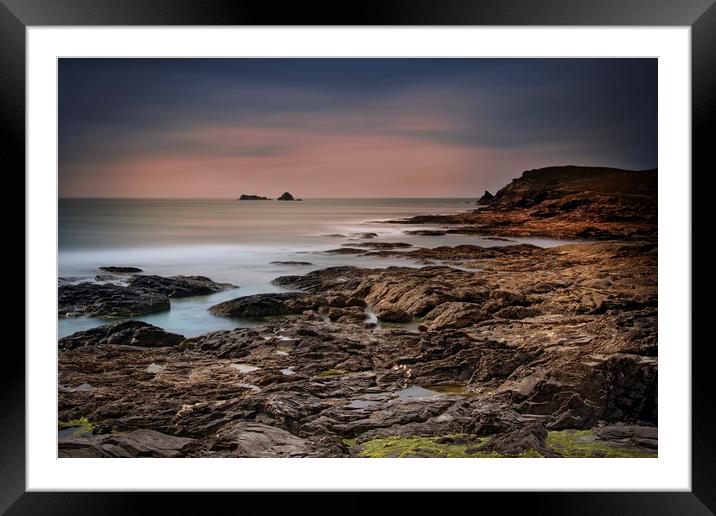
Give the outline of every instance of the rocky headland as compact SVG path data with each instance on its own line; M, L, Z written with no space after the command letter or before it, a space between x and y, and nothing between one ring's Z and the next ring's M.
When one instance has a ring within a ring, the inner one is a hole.
M542 236L554 238L653 240L657 239L657 174L655 170L643 171L631 171L622 169L566 166L540 169L527 171L496 193L492 199L484 195L478 202L487 206L455 215L422 215L402 220L388 221L401 224L418 224L445 225L454 233L512 236Z
M427 215L410 219L410 224L444 224L447 230L464 228L491 235L578 236L585 241L546 249L523 244L488 247L468 245L421 248L377 241L333 250L375 255L377 268L342 266L276 278L273 283L287 291L236 297L209 308L216 317L257 319L260 325L186 338L139 321L121 321L71 335L59 340L59 456L80 457L654 457L657 452L657 286L656 173L565 168L528 172L498 192L488 207L452 216ZM146 306L192 287L191 281L134 274L126 286L61 285L60 315L95 312L108 299L109 313ZM400 257L415 263L409 267L380 267L380 257Z

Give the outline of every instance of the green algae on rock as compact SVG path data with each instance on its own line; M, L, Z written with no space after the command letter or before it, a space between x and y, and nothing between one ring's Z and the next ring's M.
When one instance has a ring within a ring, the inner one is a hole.
M439 437L431 437L411 436L407 437L395 436L376 438L358 444L356 439L344 439L344 444L355 451L357 457L368 458L509 458L542 458L541 454L535 450L528 450L516 456L506 456L493 451L486 451L481 449L491 438L467 434L456 434Z
M592 430L565 430L549 432L545 443L561 455L570 458L656 458L658 454L636 447L623 447L599 440Z

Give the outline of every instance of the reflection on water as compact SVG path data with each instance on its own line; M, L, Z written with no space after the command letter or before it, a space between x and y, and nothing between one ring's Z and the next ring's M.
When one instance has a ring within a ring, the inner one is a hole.
M212 330L224 330L255 325L258 321L241 321L211 316L206 309L212 305L235 297L283 290L269 282L280 275L304 274L310 271L331 266L350 265L362 267L417 266L414 262L403 259L321 254L323 251L362 241L357 233L372 232L379 236L372 241L405 242L421 247L467 244L486 246L508 245L521 242L550 247L564 242L555 240L512 238L508 242L470 235L424 236L403 233L418 227L368 222L394 219L429 213L455 213L474 208L466 199L307 199L302 202L246 201L203 199L59 199L59 276L92 279L97 275L99 266L118 265L141 267L145 273L166 276L183 274L208 276L215 281L232 283L241 287L207 296L171 300L171 311L143 316L138 319L187 336L195 336ZM61 319L57 325L60 337L107 322L89 318ZM313 265L271 264L275 262L294 261L309 262ZM417 328L418 321L400 327Z

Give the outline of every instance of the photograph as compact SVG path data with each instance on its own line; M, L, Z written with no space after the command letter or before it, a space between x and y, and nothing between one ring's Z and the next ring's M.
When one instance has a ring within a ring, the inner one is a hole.
M658 58L408 58L292 57L190 58L60 57L57 61L57 458L629 458L658 458Z

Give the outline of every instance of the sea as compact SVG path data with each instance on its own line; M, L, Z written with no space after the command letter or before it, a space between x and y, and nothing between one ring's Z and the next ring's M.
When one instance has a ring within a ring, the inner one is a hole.
M324 251L360 242L406 242L418 247L471 244L489 247L525 243L546 247L564 244L570 241L538 238L511 238L507 241L498 241L476 235L421 236L405 234L409 230L441 228L434 226L385 223L385 221L425 214L452 214L476 208L473 199L448 198L305 199L301 201L242 201L231 199L115 199L61 198L58 204L58 278L65 282L95 281L100 266L132 266L141 268L144 274L171 275L203 275L215 281L231 283L238 287L211 295L171 300L171 310L135 318L191 338L210 331L253 326L257 321L230 319L212 316L207 309L216 303L242 296L284 290L270 283L277 276L301 274L329 266L350 265L371 268L380 268L393 265L420 267L406 259L324 254ZM103 320L86 317L58 319L58 338L107 323ZM271 264L276 261L294 261L311 262L309 266ZM378 237L369 240L359 237L364 232L376 233Z

